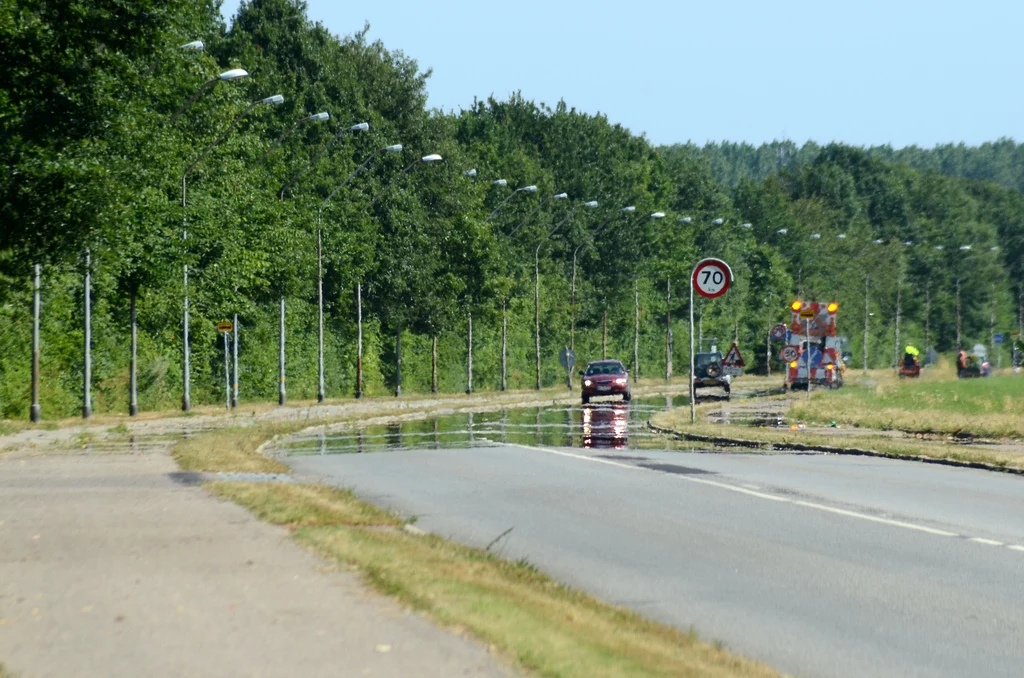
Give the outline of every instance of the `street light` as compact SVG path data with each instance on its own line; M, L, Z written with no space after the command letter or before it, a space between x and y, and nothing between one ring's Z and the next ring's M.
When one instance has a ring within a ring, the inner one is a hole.
M571 219L576 209L574 206L565 217L543 237L539 241L535 251L535 371L536 379L535 388L540 391L541 385L541 354L539 317L540 309L539 262L539 252L544 243L566 223ZM598 201L585 201L581 206L589 209L598 208ZM568 386L571 392L571 372L567 372L567 380ZM563 192L560 196L567 196ZM553 197L561 199L557 196Z
M225 82L237 80L249 76L248 72L243 69L239 68L226 71L217 76L205 82L173 115L169 122L172 124L193 104L204 91L219 82Z
M284 102L283 95L274 95L253 102L229 124L222 134L202 152L200 156L190 165L186 169L182 175L182 194L181 203L182 207L183 229L182 242L187 241L188 234L187 227L187 177L196 166L217 146L222 142L236 125L256 106L265 104L270 105L278 105ZM182 409L187 412L191 410L190 387L189 314L188 279L188 264L184 263L184 286L183 329L183 392ZM232 71L222 74L221 79L235 79L248 74L240 69L236 69L238 74L225 78L225 75L233 73Z
M317 227L318 279L318 402L323 402L325 398L325 366L323 346L324 342L323 284L322 243L322 214L328 202L357 176L377 157L383 153L394 152L400 152L404 149L400 143L379 148L351 172L346 179L329 194L322 202L318 210ZM359 387L357 391L357 397L361 397L361 363L362 349L361 302L361 287L359 288L357 307L358 323L357 380ZM362 131L359 125L349 128L353 131Z
M495 216L506 203L519 193L533 193L537 192L538 188L536 185L528 185L514 190L513 193L506 197L485 219L485 223ZM500 179L494 182L494 185L503 186L503 187L507 185L507 181L503 179Z
M638 275L634 271L634 315L635 319L634 328L634 359L633 364L634 368L633 379L635 385L638 382L639 368L639 309L638 286ZM646 217L642 217L633 223L634 226L647 219L655 220L659 220L667 216L661 211L651 213Z

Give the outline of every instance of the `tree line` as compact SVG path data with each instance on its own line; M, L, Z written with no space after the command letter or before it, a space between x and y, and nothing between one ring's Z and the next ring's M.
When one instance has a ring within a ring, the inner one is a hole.
M796 296L839 301L841 326L858 360L866 353L871 366L891 364L897 348L894 319L899 311L901 339L948 350L1018 324L1024 203L1015 189L913 166L902 159L842 145L785 150L730 179L712 156L685 146L658 148L604 117L521 98L477 100L457 113L426 108L427 73L406 55L369 39L369 26L341 38L307 18L305 4L288 0L244 2L228 31L212 1L16 0L0 11L0 414L24 418L31 403L33 278L41 267L41 400L46 417L68 416L82 410L86 272L90 276L92 387L97 411L125 411L129 398L131 328L137 323L137 403L142 410L172 407L183 400L184 340L188 337L193 402L224 402L225 356L217 322L238 321L238 389L243 402L289 398L317 397L322 313L325 396L391 392L546 386L567 381L557 353L571 346L581 361L617 356L642 376L666 377L671 364L685 365L687 277L699 256L720 256L731 264L738 282L729 296L698 307L698 329L707 346L738 341L751 370L765 370L773 351L766 334ZM182 327L185 295L189 298L189 333ZM247 77L219 77L242 68Z

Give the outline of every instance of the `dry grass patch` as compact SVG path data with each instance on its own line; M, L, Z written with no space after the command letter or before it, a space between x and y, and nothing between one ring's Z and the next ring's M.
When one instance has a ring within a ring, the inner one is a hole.
M174 446L172 455L182 470L196 472L240 472L263 473L288 473L290 468L257 452L261 444L276 435L291 433L309 426L308 422L292 422L285 424L267 424L250 427L232 427L209 432L185 439Z
M698 676L747 678L777 676L772 670L699 640L694 632L686 633L653 622L554 581L525 562L510 564L481 549L467 547L433 536L416 536L397 529L379 529L401 523L396 516L359 501L349 492L324 487L244 483L214 483L210 489L251 509L259 518L291 527L301 543L332 559L357 569L374 587L429 615L440 623L463 630L492 645L524 669L555 678Z

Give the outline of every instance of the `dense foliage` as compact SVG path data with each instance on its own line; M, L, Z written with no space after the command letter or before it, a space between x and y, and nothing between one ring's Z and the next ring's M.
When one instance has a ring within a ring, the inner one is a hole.
M368 39L368 27L342 39L306 19L304 4L290 0L254 0L243 4L229 31L221 24L214 1L16 0L0 8L0 414L22 417L29 407L33 264L42 264L42 402L46 416L67 416L81 408L84 252L91 252L95 399L97 411L127 409L129 300L138 297L140 406L144 409L171 407L181 398L183 267L189 265L193 400L217 403L223 396L223 355L215 323L239 315L242 400L270 400L277 396L278 306L285 299L289 397L312 398L317 389L317 235L322 232L328 397L351 395L355 389L356 285L362 286L366 391L379 394L396 386L399 336L405 389L431 388L432 343L437 338L439 387L451 391L465 389L468 318L473 319L475 385L494 389L499 383L502 316L507 315L510 388L533 386L535 262L539 272L542 382L550 385L565 379L556 354L571 343L582 361L601 357L606 325L608 355L632 363L635 305L638 299L641 375L665 374L666 322L671 313L674 363L685 364L686 277L698 256L717 255L730 261L738 282L728 297L698 306L700 331L721 345L737 337L752 369L764 369L766 333L795 295L840 301L842 325L860 362L867 281L871 364L894 360L894 316L899 304L903 339L948 350L957 343L956 282L963 298L962 342L973 343L1015 325L1024 238L1024 200L1018 191L963 177L987 178L1015 187L1017 162L986 176L983 162L934 166L910 153L827 146L719 147L716 153L684 146L659 149L603 117L521 99L476 101L458 114L426 110L426 74L411 59ZM249 78L218 82L218 72L246 68ZM285 97L281 106L252 104L277 93ZM207 43L205 52L178 47L197 38ZM331 120L298 122L323 110ZM416 162L434 152L442 162Z

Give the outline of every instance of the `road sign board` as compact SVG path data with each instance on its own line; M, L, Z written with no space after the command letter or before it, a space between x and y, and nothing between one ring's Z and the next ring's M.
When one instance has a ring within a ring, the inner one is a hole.
M733 276L731 269L724 261L712 258L701 260L694 268L691 278L693 289L700 295L707 298L716 298L725 294L731 285Z
M743 368L734 366L723 366L723 374L730 375L736 377L743 376Z
M807 319L808 318L814 318L816 314L815 310L809 307L808 308L804 308L799 311L799 317Z
M771 338L775 340L781 340L785 338L788 330L787 325L780 323L773 327L770 333Z
M232 322L217 322L217 332L231 332L233 328Z
M576 361L576 357L575 352L565 347L559 354L559 363L565 368L569 370L573 369Z
M787 345L782 349L780 357L783 361L788 362L794 361L798 358L799 354L797 347L792 345Z
M1004 341L1004 335L1000 333L998 333L994 335L994 342L997 344L1002 344Z
M722 362L723 365L729 367L736 367L741 368L745 366L745 361L744 361L736 343L734 342L726 354Z

